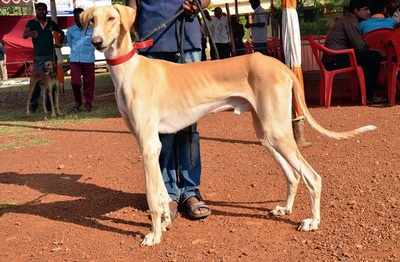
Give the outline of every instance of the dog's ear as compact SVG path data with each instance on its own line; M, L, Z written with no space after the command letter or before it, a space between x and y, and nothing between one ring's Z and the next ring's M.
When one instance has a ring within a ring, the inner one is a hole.
M83 29L87 29L88 26L93 17L93 13L95 9L95 7L93 7L86 9L84 12L80 13L79 17L80 19L81 24L83 28Z
M129 7L124 5L116 4L112 6L118 11L118 12L120 16L121 24L123 28L126 32L130 32L130 28L131 28L135 20L136 16L136 8Z

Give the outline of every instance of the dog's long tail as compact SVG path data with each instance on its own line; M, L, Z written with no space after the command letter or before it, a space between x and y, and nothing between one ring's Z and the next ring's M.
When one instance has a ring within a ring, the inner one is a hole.
M369 125L348 131L341 132L337 132L329 130L321 126L312 116L305 102L305 101L301 85L299 81L296 76L292 73L293 83L293 94L297 103L299 104L302 111L306 120L310 125L314 129L321 134L331 138L339 140L343 139L347 139L353 137L362 133L375 130L377 127L373 125Z

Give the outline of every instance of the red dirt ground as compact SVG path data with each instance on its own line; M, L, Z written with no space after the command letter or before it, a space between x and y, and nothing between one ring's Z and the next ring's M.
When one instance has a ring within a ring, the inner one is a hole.
M206 221L192 221L179 216L170 230L163 235L162 243L154 247L141 247L140 242L151 226L146 209L142 160L136 143L120 118L110 118L49 129L42 122L32 123L32 135L50 141L45 145L0 151L0 203L10 203L9 207L0 208L0 261L400 261L400 192L400 149L399 129L400 123L400 107L382 108L355 106L351 107L311 108L312 115L324 126L336 130L345 130L368 124L377 124L378 130L350 140L336 141L326 138L307 128L307 137L313 142L313 146L302 150L304 156L323 178L321 211L322 221L319 231L309 233L296 231L296 226L303 219L310 216L309 194L302 182L292 215L276 219L267 213L286 196L286 181L280 170L266 150L256 143L249 113L239 116L226 112L210 115L200 121L203 172L201 189L213 213Z

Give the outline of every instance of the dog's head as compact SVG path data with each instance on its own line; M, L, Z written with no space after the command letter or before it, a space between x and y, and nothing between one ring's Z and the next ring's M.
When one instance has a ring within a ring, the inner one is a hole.
M45 61L44 66L44 74L48 75L52 75L55 74L55 66L53 62L51 61Z
M89 25L93 26L92 42L96 49L103 52L110 48L115 42L118 45L122 37L129 33L132 26L136 18L136 8L132 8L127 6L115 4L116 5L109 6L93 7L86 10L80 14L81 25L86 29Z

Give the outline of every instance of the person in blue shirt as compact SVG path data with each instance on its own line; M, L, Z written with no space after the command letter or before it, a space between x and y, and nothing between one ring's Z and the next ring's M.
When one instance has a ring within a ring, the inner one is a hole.
M360 22L359 24L359 28L362 34L365 34L371 31L379 29L393 29L398 25L398 21L395 19L391 17L385 17L385 5L383 1L381 1L375 0L370 3L369 8L371 13L371 17L370 18Z
M79 15L83 12L83 8L76 8L73 10L75 25L68 28L67 35L67 42L70 49L71 82L73 92L75 101L75 105L72 112L80 112L82 104L81 86L83 81L83 88L84 104L85 110L89 112L92 110L92 106L94 94L95 80L95 49L91 42L91 38L93 33L93 29L89 27L84 30L80 22Z
M211 210L202 199L199 189L201 172L201 162L200 157L199 134L197 130L196 123L174 134L158 134L162 145L159 160L161 171L166 188L172 201L170 205L171 217L175 218L179 207L190 219L200 219L205 218L211 214ZM162 0L130 0L129 5L134 8L138 8L137 29L140 38L144 37L155 28L172 17L182 8L185 10L186 15L180 17L166 28L166 30L162 30L153 35L154 45L145 50L142 54L149 57L166 60L172 62L183 61L179 59L178 30L180 24L185 19L184 48L184 63L196 62L201 60L201 31L199 22L195 15L197 8L191 0L172 0L168 1ZM201 0L201 7L208 7L210 0Z

